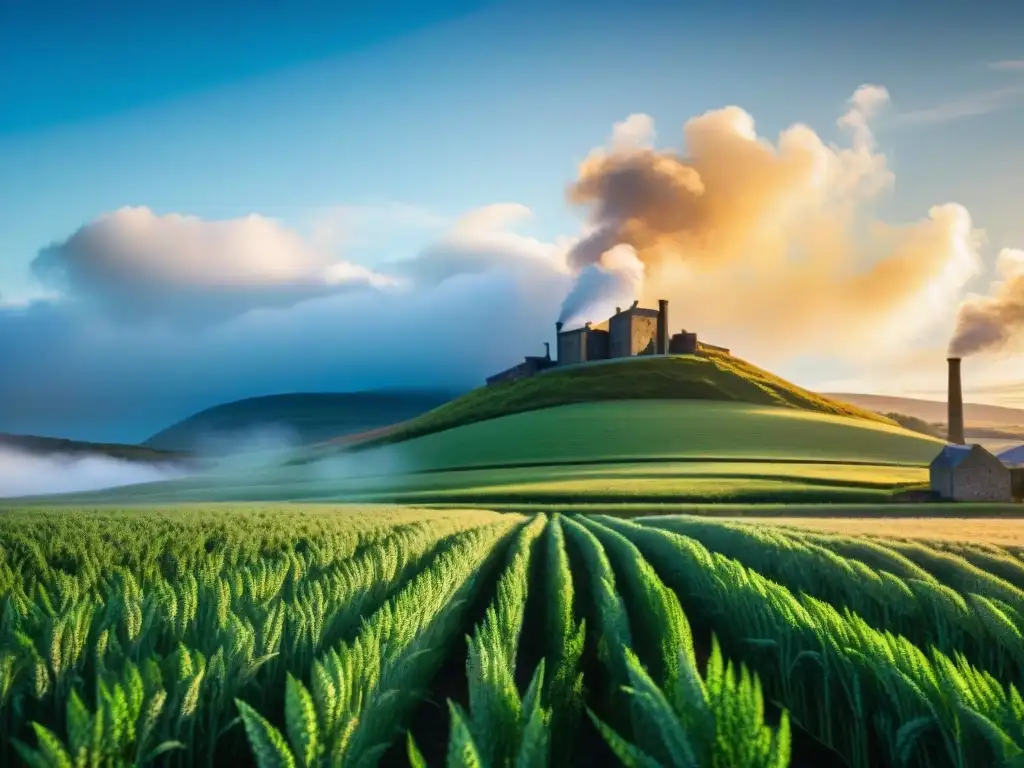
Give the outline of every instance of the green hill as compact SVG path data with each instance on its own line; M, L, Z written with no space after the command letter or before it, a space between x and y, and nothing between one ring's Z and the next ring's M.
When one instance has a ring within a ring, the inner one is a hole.
M388 448L407 471L433 471L472 467L501 467L553 464L594 464L618 462L688 460L720 460L766 462L823 462L925 465L934 457L942 442L880 421L818 412L745 403L713 401L631 400L627 401L582 403L525 412L488 420L418 437Z
M902 428L885 417L813 394L733 357L713 354L624 360L555 370L522 381L481 388L404 423L376 431L355 442L334 439L296 451L290 460L256 468L225 471L82 496L82 503L201 501L319 500L446 504L529 505L832 502L886 502L893 492L927 482L927 465L943 442Z
M813 393L733 356L707 352L697 355L635 357L554 369L533 377L479 388L393 428L369 433L359 446L366 447L398 442L460 426L519 413L570 404L616 400L694 400L740 402L845 416L892 425L892 421L877 413ZM348 446L320 446L295 460L304 461Z
M0 449L7 448L21 452L42 456L51 455L59 455L80 457L93 456L102 456L129 461L152 462L165 462L181 460L185 457L178 452L137 445L89 442L57 438L22 435L0 434Z
M148 484L80 496L79 503L202 501L332 500L383 501L394 503L535 504L734 502L885 502L894 490L928 481L926 465L943 443L879 421L748 403L690 400L623 400L551 407L478 422L392 444L326 457L322 463L312 462Z
M216 449L218 439L229 447L234 437L243 440L261 431L280 430L302 445L374 429L410 419L433 409L451 399L448 393L420 390L383 390L348 393L296 393L249 398L220 405L204 410L162 431L145 441L144 446L165 450L191 451Z

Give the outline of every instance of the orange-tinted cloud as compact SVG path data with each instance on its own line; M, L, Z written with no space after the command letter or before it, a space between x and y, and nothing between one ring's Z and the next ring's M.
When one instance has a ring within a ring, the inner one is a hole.
M772 142L757 135L753 118L737 106L714 110L689 120L684 127L685 152L652 149L653 126L649 118L634 115L617 127L610 149L595 150L581 165L567 198L590 211L588 233L569 251L568 262L576 271L597 262L609 248L630 245L646 267L645 302L667 297L673 301L671 324L711 334L726 343L782 353L849 351L852 345L897 343L947 316L961 289L980 267L979 238L966 209L953 203L934 206L922 220L904 225L888 225L871 216L870 205L894 181L884 156L877 152L870 119L888 102L888 93L879 86L863 86L854 94L838 124L850 137L846 147L828 145L807 125L794 124Z
M1004 249L1000 253L997 263L997 272L1001 279L992 284L989 296L972 296L963 302L958 312L956 328L949 349L951 355L964 356L987 351L998 351L1011 343L1024 328L1024 250Z

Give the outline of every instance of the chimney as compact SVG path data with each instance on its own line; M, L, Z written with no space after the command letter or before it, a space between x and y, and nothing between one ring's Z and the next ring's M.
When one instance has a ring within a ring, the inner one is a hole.
M659 308L657 320L657 330L656 353L660 355L664 355L668 353L668 300L659 300Z
M965 444L961 372L961 358L948 358L948 413L947 417L948 429L948 442L961 445Z
M546 352L545 357L546 361L551 359L550 350L550 346L549 342L545 342L544 344Z
M563 326L563 322L559 321L557 321L555 325L556 327L556 334L560 334L562 331Z

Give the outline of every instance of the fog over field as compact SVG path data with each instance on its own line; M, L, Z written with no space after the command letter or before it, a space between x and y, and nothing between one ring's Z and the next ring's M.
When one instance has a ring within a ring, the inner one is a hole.
M80 456L52 454L46 455L0 447L0 498L87 491L140 483L174 479L186 476L188 472L180 466L123 460L98 455Z

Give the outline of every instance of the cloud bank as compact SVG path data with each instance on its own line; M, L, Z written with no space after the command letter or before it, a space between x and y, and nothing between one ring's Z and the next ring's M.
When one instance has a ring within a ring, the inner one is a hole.
M47 456L0 447L0 498L36 495L92 491L116 486L175 479L186 475L181 469L101 457Z
M392 286L396 281L345 261L333 261L294 232L272 220L256 215L225 221L209 221L177 214L159 216L146 207L126 207L87 223L64 241L43 249L32 263L32 270L46 286L60 290L114 321L137 322L159 321L192 326L222 321L256 308L292 306L307 299L333 294L347 288Z
M0 307L0 359L18 375L0 377L0 430L99 440L140 440L199 409L241 397L297 391L340 391L399 386L467 389L518 357L541 349L571 281L564 264L564 247L514 232L530 212L521 206L498 205L472 212L414 258L396 259L384 274L333 258L281 224L256 216L220 222L141 209L123 209L88 223L66 240L43 250L32 267L62 292L59 298Z
M654 120L637 113L614 126L608 144L589 153L565 193L585 219L579 231L551 243L522 233L532 212L520 204L500 203L469 212L417 253L396 253L369 268L337 255L346 233L325 225L307 238L280 222L257 215L217 222L135 206L107 213L40 251L31 267L51 297L0 308L0 358L11 375L0 376L0 430L103 440L140 440L199 409L242 397L295 391L339 391L398 386L465 389L552 340L554 320L601 321L618 305L667 298L672 302L671 331L686 327L768 365L806 356L855 362L903 348L923 333L948 324L965 285L981 270L981 236L965 207L941 201L916 221L894 224L878 220L872 210L895 181L871 127L890 101L886 88L867 84L856 91L836 120L842 143L829 143L806 125L795 123L772 140L758 135L753 117L736 105L706 112L684 123L679 149L657 148ZM1017 278L1006 275L989 297L971 299L972 324L990 336L993 317L1012 336ZM442 218L401 206L376 210L373 230L412 226L436 233Z

